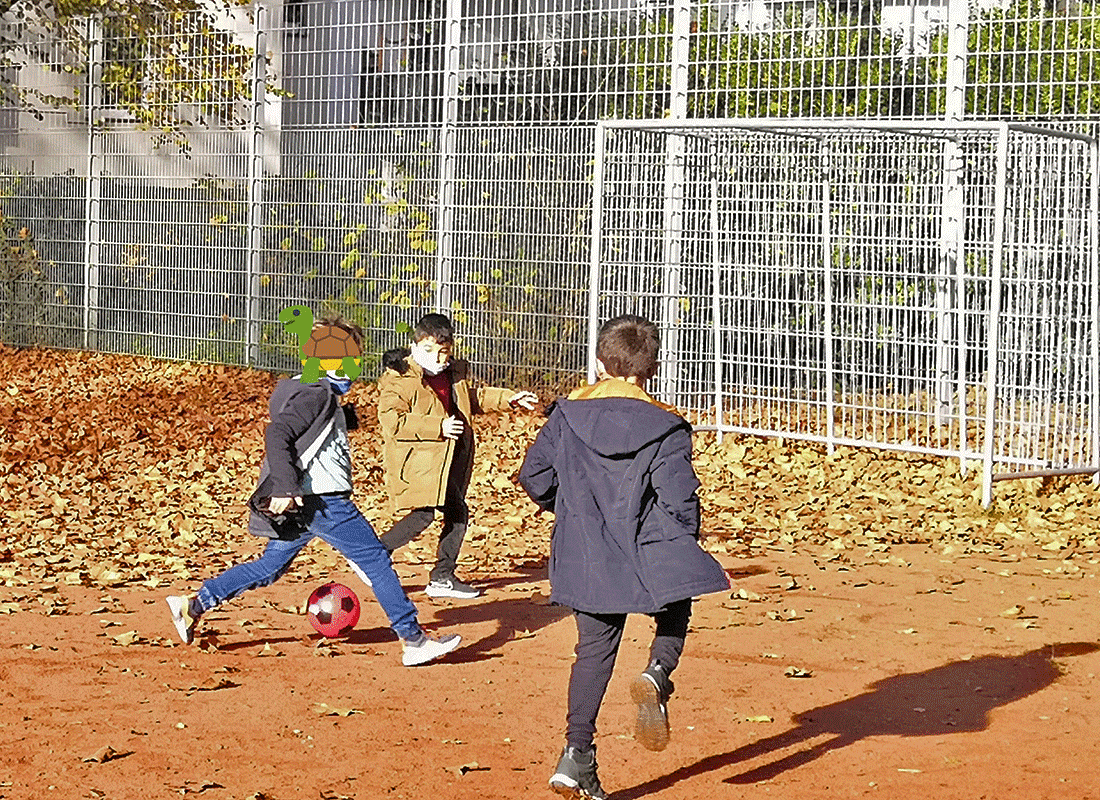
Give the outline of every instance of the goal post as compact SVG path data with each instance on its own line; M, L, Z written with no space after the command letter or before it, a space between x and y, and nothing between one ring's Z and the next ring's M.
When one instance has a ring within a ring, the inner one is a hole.
M638 313L660 323L663 368L654 385L661 398L684 408L700 428L935 454L983 465L983 501L990 503L994 480L1028 475L1094 472L1100 467L1100 399L1098 393L1097 143L1087 135L995 122L866 122L742 120L603 120L596 129L589 299L590 352L593 357L598 322L620 313Z

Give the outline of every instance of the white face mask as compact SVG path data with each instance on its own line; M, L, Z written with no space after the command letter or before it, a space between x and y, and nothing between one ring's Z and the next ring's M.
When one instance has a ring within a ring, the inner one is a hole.
M439 374L450 366L451 345L447 343L440 346L434 339L427 339L421 342L414 343L410 349L413 360L427 373L434 376Z
M336 370L327 371L326 378L330 384L338 394L343 395L349 391L352 381L351 379L344 376L336 376Z

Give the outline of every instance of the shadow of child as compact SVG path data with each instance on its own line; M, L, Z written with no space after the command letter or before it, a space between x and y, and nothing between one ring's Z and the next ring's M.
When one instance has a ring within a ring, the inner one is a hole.
M780 751L825 736L831 737L815 745L725 779L724 783L747 784L766 780L813 761L827 753L869 737L884 736L914 737L986 730L991 711L1047 688L1062 674L1054 660L1097 652L1100 645L1089 643L1052 644L1015 656L988 655L963 661L957 661L921 672L893 676L872 684L864 694L803 712L792 718L796 726L784 732L725 753L713 755L661 777L615 793L615 800L633 800L691 777Z

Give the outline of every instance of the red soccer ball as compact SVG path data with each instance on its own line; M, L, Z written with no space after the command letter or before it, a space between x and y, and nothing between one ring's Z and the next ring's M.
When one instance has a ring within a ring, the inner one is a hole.
M343 635L355 627L360 615L360 604L358 598L350 588L339 583L331 582L318 587L309 597L307 609L308 618L311 624L322 636L331 638Z

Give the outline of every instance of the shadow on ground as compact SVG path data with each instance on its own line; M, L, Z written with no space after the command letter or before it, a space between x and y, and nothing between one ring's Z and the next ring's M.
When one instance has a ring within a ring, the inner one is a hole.
M497 628L493 633L464 645L446 660L455 663L467 663L500 657L499 650L513 640L533 637L537 631L572 614L570 609L540 601L529 596L518 596L513 598L459 605L438 609L435 615L440 624L450 632L462 633L463 626L487 622L497 622Z
M728 784L749 784L770 779L865 738L879 736L914 737L986 730L991 711L1049 687L1062 673L1055 660L1095 653L1100 647L1093 643L1052 644L1015 656L990 655L951 663L922 672L895 676L876 682L863 694L798 714L792 720L796 726L782 733L724 753L712 755L669 774L614 793L613 800L634 800L694 777L768 755L827 736L826 740L724 779Z

